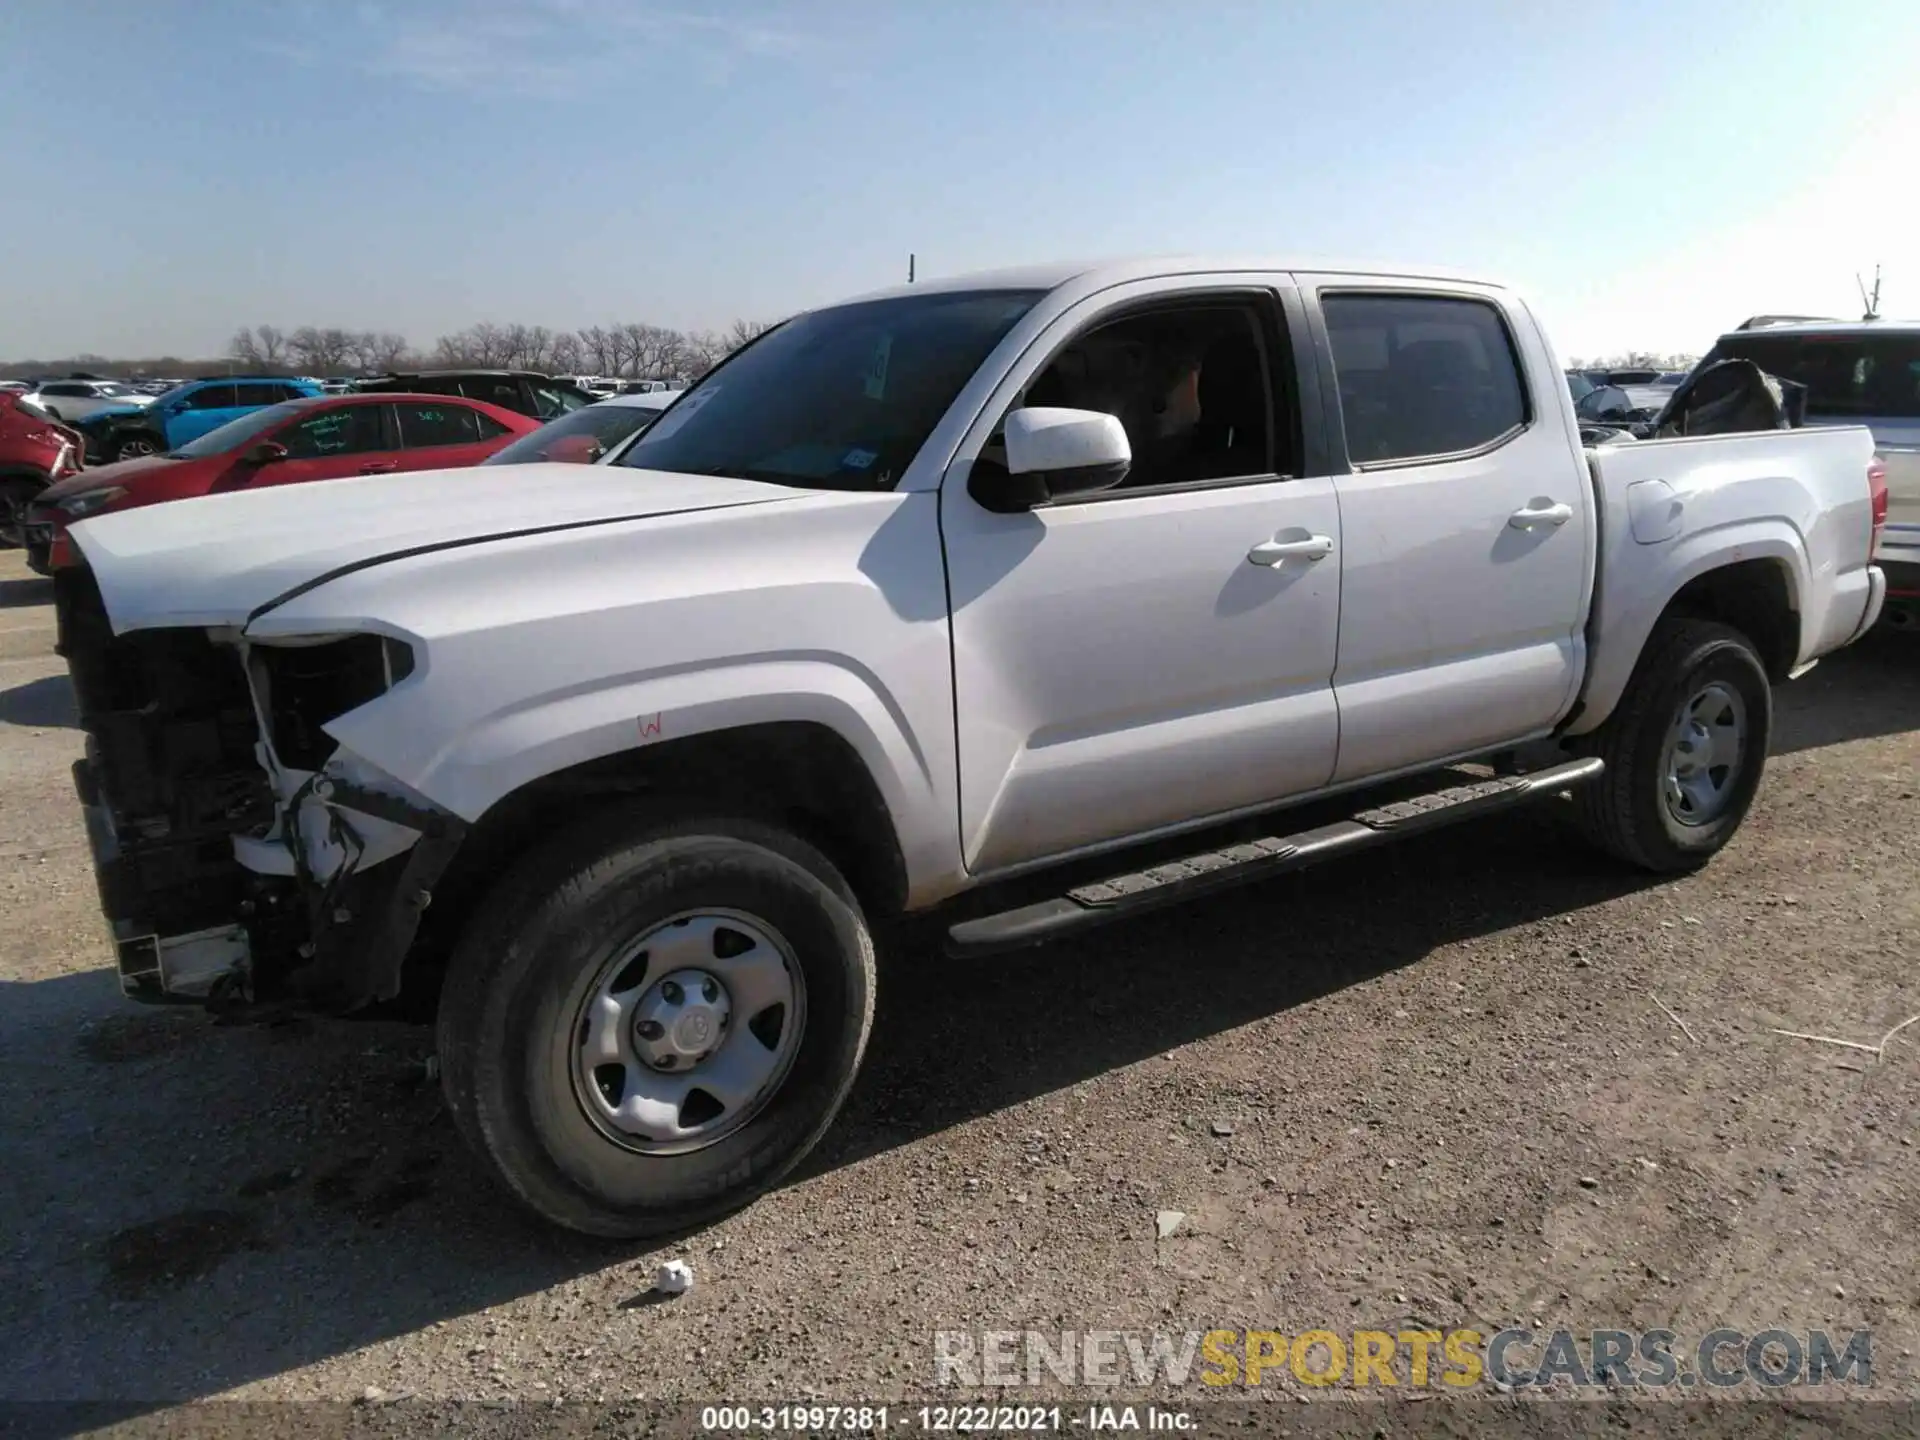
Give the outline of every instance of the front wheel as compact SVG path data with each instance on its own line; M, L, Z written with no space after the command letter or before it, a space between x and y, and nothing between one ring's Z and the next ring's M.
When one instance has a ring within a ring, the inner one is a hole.
M26 509L45 485L28 479L0 479L0 548L17 548L24 543L22 528Z
M824 856L785 832L748 820L665 821L629 814L566 835L518 865L473 919L451 963L438 1017L438 1046L449 1107L467 1140L502 1185L541 1217L574 1231L623 1239L670 1233L717 1219L772 1186L810 1150L837 1114L860 1063L872 1017L875 956L853 894Z
M1587 837L1604 851L1654 873L1673 873L1699 868L1725 845L1744 820L1761 780L1771 733L1772 693L1767 674L1749 639L1729 626L1703 620L1667 620L1655 628L1616 712L1581 747L1607 761L1601 779L1574 792L1576 820Z
M112 458L116 462L141 458L158 453L161 444L156 437L140 432L132 432L116 437L112 445Z

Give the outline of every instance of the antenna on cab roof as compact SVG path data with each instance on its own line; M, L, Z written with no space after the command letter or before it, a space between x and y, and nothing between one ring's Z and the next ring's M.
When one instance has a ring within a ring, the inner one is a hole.
M1881 286L1881 267L1876 263L1871 293L1860 276L1856 273L1856 283L1860 291L1864 309L1863 320L1870 321L1879 319L1879 306Z

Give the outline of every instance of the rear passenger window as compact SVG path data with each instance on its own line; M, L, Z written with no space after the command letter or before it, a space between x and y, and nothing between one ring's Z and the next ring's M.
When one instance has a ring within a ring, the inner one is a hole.
M194 392L185 399L187 408L195 410L209 410L235 408L235 387L231 384L210 384Z
M481 438L478 413L462 405L443 405L416 402L397 405L402 445L409 449L477 443Z
M241 382L235 386L237 393L237 405L243 407L264 406L278 403L287 397L287 388L276 383L255 383Z
M479 400L520 413L532 413L516 381L505 377L475 377L461 381L460 390L467 398Z
M1327 295L1322 303L1332 349L1350 460L1357 465L1446 455L1479 449L1525 425L1528 407L1510 335L1496 307L1480 300L1383 294Z

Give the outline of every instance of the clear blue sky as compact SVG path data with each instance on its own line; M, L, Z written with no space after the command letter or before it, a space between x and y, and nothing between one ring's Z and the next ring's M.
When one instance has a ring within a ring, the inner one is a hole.
M1920 202L1914 195L1919 3L1801 5L1784 0L1541 3L1267 0L926 0L697 4L690 0L0 0L0 126L10 153L0 248L0 357L216 352L245 323L399 329L418 344L481 319L568 328L619 319L698 328L769 316L903 279L909 250L928 275L1031 260L1198 249L1433 261L1527 285L1568 353L1700 347L1753 310L1857 311L1852 273L1884 261L1890 313L1920 313Z

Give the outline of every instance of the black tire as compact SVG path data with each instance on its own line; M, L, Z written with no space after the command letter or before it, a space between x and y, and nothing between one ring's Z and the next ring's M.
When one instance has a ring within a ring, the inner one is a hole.
M1655 873L1678 873L1700 868L1727 843L1744 819L1761 781L1771 733L1772 691L1765 669L1750 640L1729 626L1705 620L1673 619L1657 624L1615 713L1577 748L1605 759L1607 769L1599 781L1574 790L1575 821L1587 839L1610 855ZM1683 823L1667 801L1666 745L1686 704L1716 684L1733 692L1744 708L1745 738L1722 804L1699 823Z
M0 478L0 549L19 548L23 542L21 527L24 519L24 510L44 487L44 483L25 478Z
M447 1104L467 1141L505 1190L555 1225L594 1236L632 1238L675 1233L710 1222L748 1203L779 1180L806 1155L836 1117L858 1069L872 1020L875 952L854 894L824 856L785 831L748 819L673 819L630 810L566 833L515 866L471 920L451 960L439 1008L437 1044ZM790 1070L743 1126L701 1149L679 1154L638 1154L615 1143L590 1119L574 1085L574 1048L582 999L617 950L673 917L704 906L744 913L783 937L804 980L805 1012Z
M122 431L113 435L107 447L111 463L140 458L161 452L165 447L164 440L150 432L140 431Z

